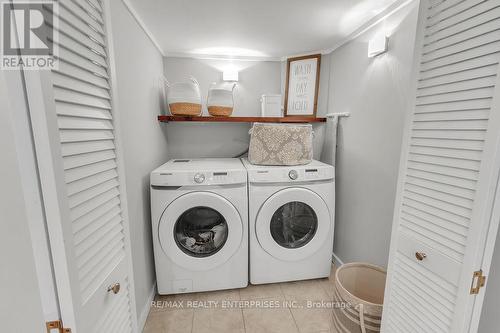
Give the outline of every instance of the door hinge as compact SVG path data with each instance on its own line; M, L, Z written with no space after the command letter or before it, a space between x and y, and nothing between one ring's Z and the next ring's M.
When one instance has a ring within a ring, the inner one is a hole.
M69 328L64 328L61 320L55 320L57 321L52 321L46 322L46 325L47 333L55 333L51 330L58 330L55 332L59 333L71 333L71 329Z
M478 270L473 273L473 276L470 290L470 294L473 295L477 295L482 287L485 285L486 280L486 276L483 275L483 271L482 270Z

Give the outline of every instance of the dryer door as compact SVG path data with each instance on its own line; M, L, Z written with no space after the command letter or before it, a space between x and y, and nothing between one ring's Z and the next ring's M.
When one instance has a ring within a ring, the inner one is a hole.
M323 199L313 191L303 188L287 188L272 195L269 199L265 201L258 213L255 226L257 238L263 249L271 255L281 260L292 261L302 260L312 255L323 246L331 230L331 217L329 209Z
M178 265L190 270L207 270L222 264L228 260L241 246L243 234L243 226L241 217L235 207L227 200L221 196L211 192L191 192L181 196L168 205L161 216L158 233L161 246L165 254Z

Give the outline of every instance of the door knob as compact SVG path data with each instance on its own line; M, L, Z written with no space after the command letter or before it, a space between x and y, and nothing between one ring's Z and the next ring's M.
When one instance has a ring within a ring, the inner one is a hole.
M109 292L114 292L112 293L117 294L120 290L120 283L113 283L115 284L110 285L107 290Z
M416 252L415 255L416 259L420 261L421 261L427 257L427 255L425 253L421 252Z

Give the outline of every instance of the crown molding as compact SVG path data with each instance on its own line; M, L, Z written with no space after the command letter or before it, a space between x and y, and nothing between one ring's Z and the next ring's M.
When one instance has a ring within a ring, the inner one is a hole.
M158 42L142 20L139 16L137 12L132 5L129 0L122 0L122 2L133 17L138 24L154 45L163 57L167 56L166 55L166 54Z

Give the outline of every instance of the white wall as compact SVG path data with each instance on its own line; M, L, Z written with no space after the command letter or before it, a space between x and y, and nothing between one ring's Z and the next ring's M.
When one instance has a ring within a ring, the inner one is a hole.
M280 93L281 85L280 63L276 62L212 60L207 60L186 58L166 57L164 61L164 69L165 77L172 83L186 80L191 76L195 77L200 85L204 115L208 115L206 104L209 85L213 82L222 82L222 71L228 66L233 66L239 70L239 81L234 90L234 107L233 116L260 116L260 96L267 93L276 94ZM249 137L248 132L250 124L242 123L169 123L164 125L168 130L169 156L173 158L194 157L232 157L244 152L248 147Z
M493 257L489 274L487 277L487 283L485 292L486 294L482 310L478 332L485 333L495 333L500 331L500 320L499 316L500 302L500 231L498 232Z
M139 317L139 326L144 319L149 309L149 298L155 282L154 263L152 249L149 191L149 175L152 170L167 161L167 142L164 127L156 119L162 108L160 94L159 81L163 74L163 60L161 55L125 7L121 0L112 0L111 5L111 11L117 79L118 98L117 102L123 148L126 179L126 184L135 286L137 313Z
M415 2L400 10L363 34L333 52L331 58L331 68L329 84L329 112L350 112L351 116L340 120L338 136L338 149L336 171L336 219L334 252L343 262L365 261L384 266L387 265L397 178L398 173L403 126L407 110L407 95L411 72L418 9ZM367 58L367 43L372 36L381 31L387 32L390 36L388 53L372 59Z

